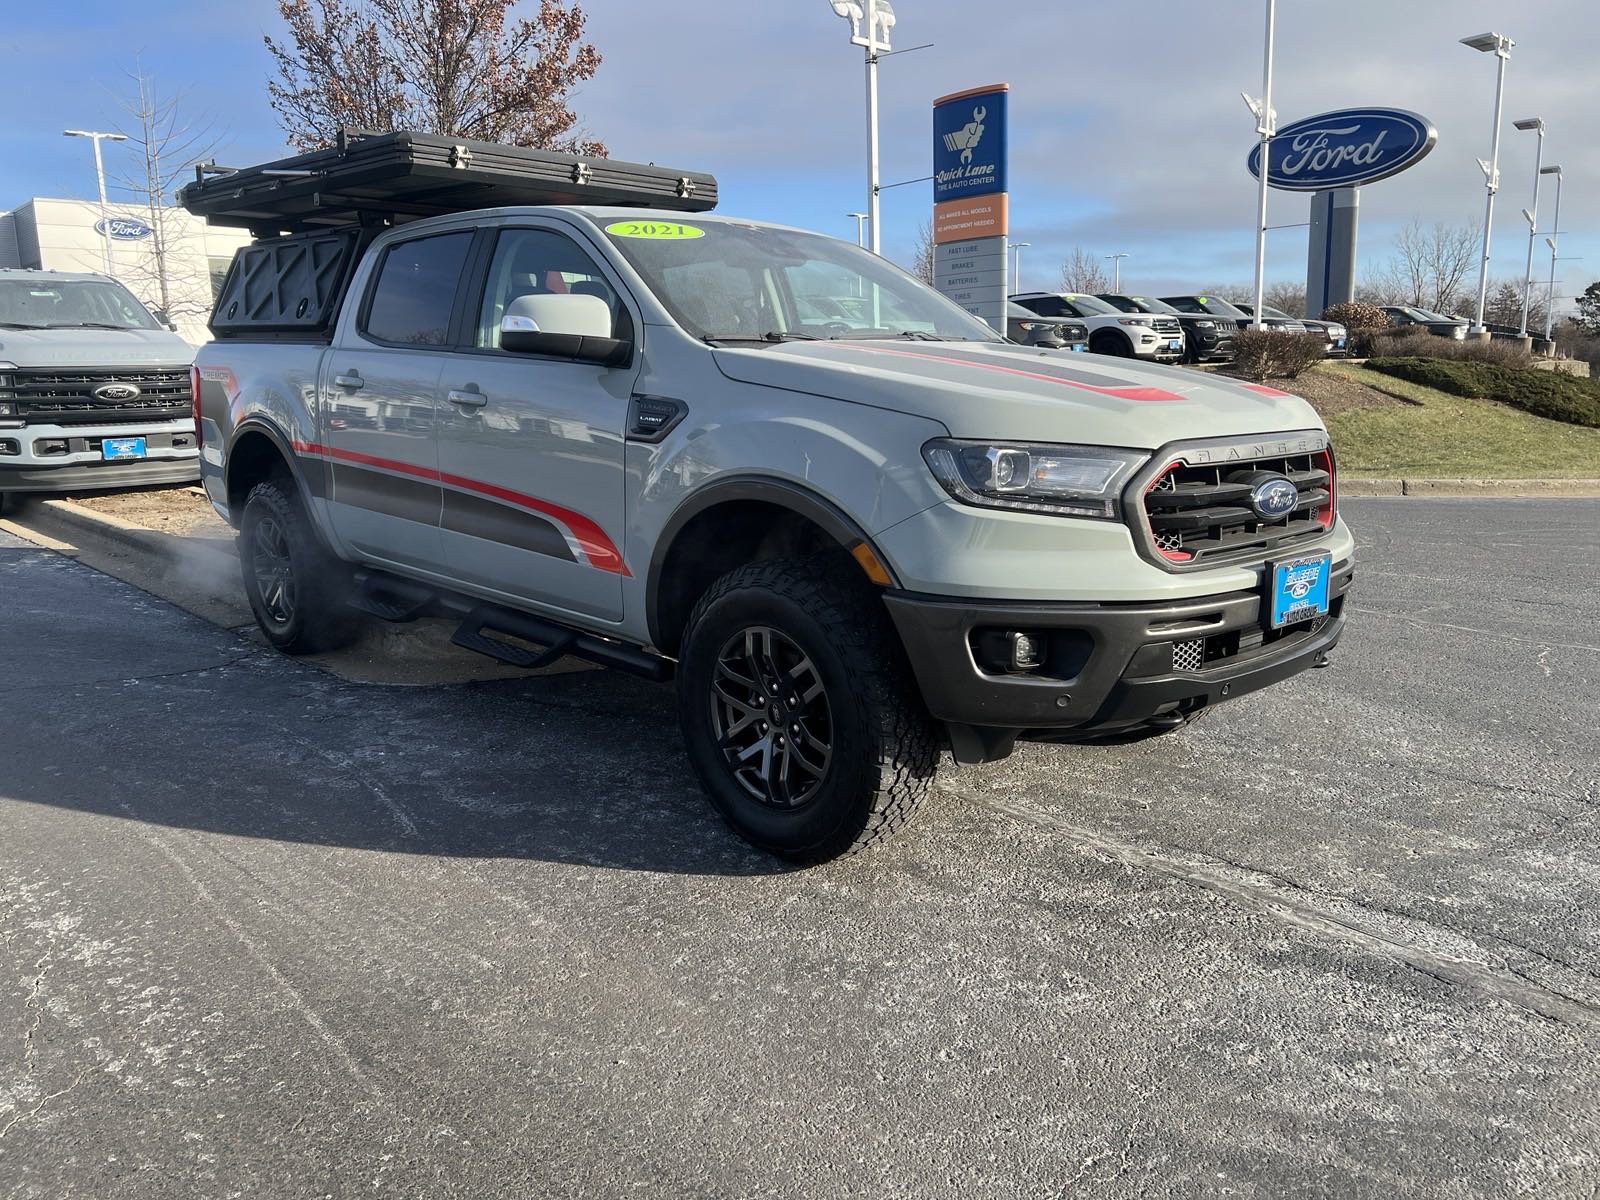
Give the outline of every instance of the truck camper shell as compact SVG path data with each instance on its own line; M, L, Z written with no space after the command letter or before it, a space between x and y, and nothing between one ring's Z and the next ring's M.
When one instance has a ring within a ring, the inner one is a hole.
M711 174L408 131L365 135L341 130L334 146L236 171L199 165L195 180L180 190L177 198L187 210L212 224L247 228L260 240L238 252L223 285L209 325L216 337L264 336L326 340L354 269L367 245L383 229L422 218L495 207L557 205L599 205L704 212L717 203L717 182Z

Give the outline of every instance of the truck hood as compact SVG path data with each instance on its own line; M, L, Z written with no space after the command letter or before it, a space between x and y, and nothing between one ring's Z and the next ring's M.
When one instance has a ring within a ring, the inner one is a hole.
M31 330L0 329L0 359L22 368L68 366L82 367L187 366L194 360L195 348L176 334L164 330L130 329L126 330L70 329Z
M713 351L719 368L729 379L871 405L939 421L957 438L1096 444L1151 450L1172 441L1324 428L1315 411L1302 399L1271 388L1193 370L1002 343L921 342L899 340L792 342L761 348L719 348Z

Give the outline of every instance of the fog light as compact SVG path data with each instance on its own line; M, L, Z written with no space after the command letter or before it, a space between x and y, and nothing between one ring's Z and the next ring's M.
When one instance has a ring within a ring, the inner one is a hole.
M1011 666L1013 670L1023 671L1035 669L1042 663L1042 646L1035 638L1026 633L1014 631L1008 634Z
M16 456L20 454L20 449L19 444L16 440L10 439L0 439L0 456Z

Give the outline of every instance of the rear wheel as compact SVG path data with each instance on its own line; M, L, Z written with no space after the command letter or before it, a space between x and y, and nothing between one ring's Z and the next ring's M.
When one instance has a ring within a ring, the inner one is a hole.
M314 531L292 484L279 476L257 484L249 493L241 520L239 551L245 592L258 624L267 640L276 648L288 654L302 654L337 648L352 640L359 626L355 612L342 603L349 572L327 549Z
M715 807L739 834L758 847L794 861L816 862L855 852L900 828L930 789L940 753L934 725L922 707L900 656L897 637L877 598L851 569L821 559L768 561L736 569L713 585L695 608L684 641L678 675L680 714L690 760Z

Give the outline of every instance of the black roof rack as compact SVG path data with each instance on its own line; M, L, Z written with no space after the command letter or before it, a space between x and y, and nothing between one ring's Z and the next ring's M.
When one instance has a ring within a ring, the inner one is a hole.
M179 203L211 224L244 227L259 237L339 227L396 224L424 217L499 206L580 204L617 205L701 213L716 206L717 182L710 174L408 131L372 134L340 130L335 146L231 172L208 164L196 167L196 180L179 190Z

